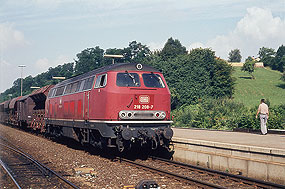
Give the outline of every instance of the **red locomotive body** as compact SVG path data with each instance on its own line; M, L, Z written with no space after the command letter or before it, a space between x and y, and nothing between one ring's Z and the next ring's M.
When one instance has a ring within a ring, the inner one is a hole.
M160 146L168 147L171 138L173 134L170 125L170 93L162 74L158 71L148 66L140 64L125 63L123 64L115 64L98 69L72 78L59 83L50 90L46 103L45 111L46 125L47 132L57 135L62 135L74 138L83 143L89 143L95 146L103 147L117 147L121 151L126 148L130 148L132 144L139 144L143 146L151 146L152 150Z

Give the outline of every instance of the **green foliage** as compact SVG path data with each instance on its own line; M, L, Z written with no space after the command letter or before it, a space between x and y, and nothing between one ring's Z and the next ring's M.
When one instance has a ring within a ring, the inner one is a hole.
M285 129L285 104L280 104L282 105L271 107L270 106L270 110L268 122L269 128L274 129Z
M270 48L269 48L264 47L260 48L258 53L260 60L260 61L264 63L264 66L272 66L275 54L276 54L274 49Z
M283 72L285 69L285 46L281 45L278 49L276 53L276 55L274 59L273 66L272 64L272 69L273 69Z
M284 72L285 70L285 46L283 45L281 45L278 49L276 53L275 53L274 49L270 48L266 48L264 47L260 48L259 53L258 53L261 60L264 64L264 66L270 66L273 70L277 70L281 72Z
M251 75L251 79L255 79L254 75L253 74L253 73L255 69L254 64L255 66L255 61L251 59L247 59L245 63L244 62L242 69L241 67L241 71L243 71L247 72Z
M232 62L241 62L241 57L242 59L241 53L239 49L233 49L235 50L231 50L229 53L229 58L228 56L229 60L227 61Z
M229 99L208 99L203 101L202 101L195 105L185 105L173 111L172 114L174 118L174 126L179 127L187 127L211 129L226 130L231 130L235 128L239 128L259 130L260 128L260 120L255 117L257 110L257 106L250 108L246 107L242 104ZM285 104L281 104L281 105L270 107L270 114L267 125L269 129L285 129Z
M99 68L105 65L103 59L104 50L100 48L99 47L99 46L94 47L96 48L88 48L77 54L77 60L75 60L75 74L77 75L88 72L89 71L94 69Z
M162 71L166 79L168 85L171 89L176 91L179 98L176 98L176 101L172 103L172 108L186 104L195 104L199 99L204 98L210 97L217 98L228 96L228 97L232 96L233 92L233 86L234 82L231 76L232 72L232 67L228 65L225 61L216 59L213 51L209 49L202 49L201 48L192 50L188 55L180 55L175 58L171 59L165 60L159 55L154 55L144 62Z
M285 81L285 72L284 72L281 77L280 79L283 81Z
M105 53L105 54L112 55L123 55L124 53L124 49L110 48L106 50ZM112 64L112 59L110 58L104 58L104 61L106 65L108 65ZM120 62L125 62L125 59L123 58L117 58L113 61L115 61L115 63Z
M172 59L178 56L179 55L183 55L187 54L186 48L183 46L182 45L178 39L169 38L164 46L162 50L159 54L162 58L164 60Z
M178 106L180 99L181 98L179 94L176 90L175 88L170 88L171 98L171 109L176 109L177 105Z
M255 60L250 56L248 56L246 60L244 61L246 62Z
M190 127L203 128L226 129L232 129L236 124L236 119L244 110L244 105L237 103L232 100L226 99L207 99L201 101L194 105L182 106L178 109L173 111L174 121L174 126L181 127Z
M131 41L133 42L130 42L128 47L126 48L124 48L123 53L125 62L142 62L146 57L150 56L151 52L149 48L145 45L142 45L142 44L135 41Z
M211 84L213 88L212 92L210 96L219 98L228 97L232 97L232 96L234 92L234 84L235 80L232 76L234 70L232 66L231 66L225 61L221 59L215 59L216 63L214 68L214 72L213 76L211 80L212 82Z

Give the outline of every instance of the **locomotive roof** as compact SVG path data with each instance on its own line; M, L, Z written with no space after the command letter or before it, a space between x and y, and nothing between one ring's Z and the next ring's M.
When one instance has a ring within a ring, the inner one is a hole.
M69 83L86 78L90 76L92 76L96 74L105 72L110 71L140 71L155 72L159 72L158 70L149 66L144 64L134 63L115 63L117 64L113 64L96 69L92 70L92 71L79 75L63 81L54 86L56 87L61 86L66 84ZM141 67L139 70L138 65L141 65Z

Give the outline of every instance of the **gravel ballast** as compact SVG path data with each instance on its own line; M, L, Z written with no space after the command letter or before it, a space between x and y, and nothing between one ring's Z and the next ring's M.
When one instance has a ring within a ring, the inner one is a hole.
M178 180L154 173L128 165L124 163L120 163L117 161L112 161L109 159L95 155L83 149L83 147L65 142L58 143L40 136L22 131L17 129L6 126L0 124L0 135L7 140L31 155L36 159L47 165L47 166L56 171L81 188L122 188L127 185L135 185L144 179L148 179L156 181L159 184L160 188L196 188Z

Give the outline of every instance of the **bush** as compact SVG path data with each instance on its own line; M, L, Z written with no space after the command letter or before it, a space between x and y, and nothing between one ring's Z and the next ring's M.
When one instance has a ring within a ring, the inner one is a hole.
M270 108L269 115L268 124L268 128L273 129L285 129L285 104L284 104Z
M231 130L235 128L239 128L259 130L260 128L260 120L255 118L256 112L258 107L250 108L245 107L243 104L235 102L230 99L208 99L203 101L199 101L196 105L185 105L173 111L172 114L174 117L174 122L173 126L178 127L184 127L201 128L210 129L227 130ZM269 119L267 124L269 129L285 129L285 105L278 105L280 106L270 107L270 112Z
M173 110L174 122L174 126L181 127L209 128L218 129L226 129L224 130L232 129L236 122L236 119L244 109L244 105L237 103L232 100L228 99L208 99L206 100L201 100L195 105L185 105L174 111Z

